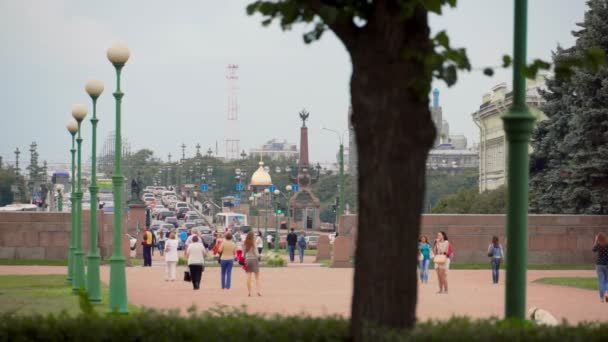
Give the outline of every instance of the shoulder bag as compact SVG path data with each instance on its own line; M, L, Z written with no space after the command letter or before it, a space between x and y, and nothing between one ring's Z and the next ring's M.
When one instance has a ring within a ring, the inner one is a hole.
M447 256L443 254L438 254L434 256L433 260L434 264L442 265L446 263L447 261Z

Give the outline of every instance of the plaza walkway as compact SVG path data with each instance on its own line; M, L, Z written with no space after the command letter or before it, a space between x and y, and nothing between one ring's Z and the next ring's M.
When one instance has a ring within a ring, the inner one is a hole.
M249 312L269 314L273 313L322 315L327 314L349 315L352 290L353 270L313 267L261 268L263 297L247 297L245 272L238 267L233 270L233 285L229 291L220 290L219 267L207 267L203 275L201 291L193 291L190 284L182 281L164 282L164 268L159 263L151 268L131 267L127 269L129 301L136 305L161 309L185 309L195 304L200 311L221 305L236 307L246 306ZM476 317L502 316L504 306L504 274L501 274L501 283L497 285L491 284L490 270L451 270L449 276L449 294L437 294L435 273L431 273L429 284L420 285L418 312L419 319L446 319L453 315ZM608 304L600 303L597 292L572 288L551 286L531 283L535 279L554 276L571 276L594 277L595 271L528 271L528 307L535 306L549 310L559 319L566 319L572 323L588 320L608 320ZM0 274L65 274L65 267L11 266L0 266ZM102 281L108 284L109 266L102 266ZM178 267L178 278L182 278L185 267Z

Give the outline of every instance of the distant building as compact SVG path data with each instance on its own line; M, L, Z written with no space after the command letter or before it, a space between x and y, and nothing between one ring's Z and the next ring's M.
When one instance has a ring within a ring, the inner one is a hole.
M453 170L457 169L476 168L479 166L479 160L478 151L474 149L456 149L452 144L443 144L430 151L427 160L427 168L435 170L442 169L449 169Z
M434 147L435 147L441 144L447 136L449 132L449 125L443 119L442 107L439 106L439 89L434 89L432 93L433 97L432 106L430 109L433 122L437 131L437 135L435 140ZM444 128L448 128L448 132L444 132Z
M257 158L268 158L272 160L287 159L298 159L299 155L298 149L296 145L288 143L287 140L281 140L276 138L269 141L265 144L258 148L253 148L249 150L249 156Z
M506 146L506 138L503 126L502 116L510 107L512 103L512 92L508 92L506 83L500 83L492 88L492 92L483 95L481 104L478 111L474 112L472 115L473 120L480 130L479 149L479 191L481 192L498 188L500 186L505 184L506 168L505 170L507 153ZM526 101L531 113L535 116L537 120L543 120L547 118L539 109L544 102L544 100L538 91L544 87L545 76L540 76L535 80L527 80L527 88Z

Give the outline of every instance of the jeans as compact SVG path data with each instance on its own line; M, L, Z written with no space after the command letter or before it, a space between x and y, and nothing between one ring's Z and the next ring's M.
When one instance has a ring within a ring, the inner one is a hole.
M191 281L193 285L193 289L197 290L200 289L200 282L202 277L203 265L197 264L192 264L194 265L189 265L190 274L191 278Z
M233 260L221 260L221 285L222 289L230 289L231 283L231 275L233 264Z
M164 255L165 241L159 241L158 246L159 251L161 256L163 256Z
M424 259L419 262L420 275L420 279L422 283L428 283L428 272L430 261L430 259Z
M303 263L304 255L304 247L298 247L299 253L300 264L301 263Z
M295 246L291 245L286 246L288 247L289 258L291 262L294 262L294 258L295 258L294 254L295 250Z
M258 259L258 261L261 261L261 257L263 249L263 247L259 247L257 248L259 256Z
M499 280L499 270L500 268L501 258L491 258L491 259L492 279L494 284L497 284Z
M608 265L596 265L596 270L598 277L598 286L599 290L600 298L604 298L604 296L608 294Z
M152 266L152 262L151 253L152 246L150 245L144 245L143 247L143 251L144 267L148 266Z

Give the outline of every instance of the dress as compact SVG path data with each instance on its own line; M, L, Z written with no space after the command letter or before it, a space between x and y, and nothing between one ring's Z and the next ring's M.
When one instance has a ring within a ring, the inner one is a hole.
M443 254L447 256L448 254L450 244L449 241L441 241L443 242L438 242L434 247L434 254L437 255ZM449 270L450 262L450 256L449 256L444 264L440 264L434 263L435 270L436 269L440 269Z
M250 250L245 253L245 262L247 266L246 272L249 273L259 273L259 260L258 262L259 254L256 247L252 247Z

